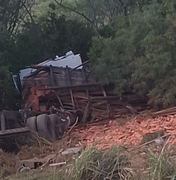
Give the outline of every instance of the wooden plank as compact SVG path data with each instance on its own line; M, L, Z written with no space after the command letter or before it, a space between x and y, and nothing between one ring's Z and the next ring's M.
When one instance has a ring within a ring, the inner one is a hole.
M72 104L73 106L73 110L75 110L75 104L74 100L73 93L72 89L70 87L70 92ZM68 66L66 66L67 73L68 81L69 85L71 86L70 72L69 71Z
M83 115L81 122L85 123L86 122L89 111L91 103L91 102L90 98L88 101L85 109Z
M61 107L64 108L63 104L60 97L56 91L55 90L55 94L59 102Z
M88 80L90 76L93 72L92 70L87 76L87 78L86 76L83 82L82 81L83 84Z
M108 116L111 117L110 104L109 105L108 101L106 101L107 105ZM102 90L104 97L107 97L107 95L105 90L102 86Z
M114 100L117 99L115 100L119 99L119 96L108 96L106 97L102 96L98 97L99 96L95 97L91 97L92 102L93 101L102 100Z
M91 86L95 88L95 87L102 86L98 83L92 83L90 84L85 84L75 85L69 86L71 85L67 86L59 86L51 87L41 88L38 90L53 90L62 89L77 88L82 88L87 87L85 88L90 87L91 87Z
M8 136L11 136L20 134L29 133L30 132L29 128L25 127L21 128L19 128L6 130L4 131L0 131L0 138Z
M1 129L1 132L4 133L5 131L5 117L3 112L0 113Z
M74 68L69 71L71 72L84 65L88 63L89 61L90 60L86 61Z
M93 104L92 103L92 107L96 107L107 103L107 101L99 101L101 102L97 102Z
M53 69L51 64L50 67L50 74L51 78L52 86L55 86L55 83L53 73Z

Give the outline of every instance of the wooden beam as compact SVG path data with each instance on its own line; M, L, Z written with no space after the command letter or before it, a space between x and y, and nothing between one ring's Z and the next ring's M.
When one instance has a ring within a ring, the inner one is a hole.
M50 74L51 78L52 86L55 86L55 83L53 73L53 69L51 64L50 67Z
M1 133L4 133L6 128L5 127L5 117L3 111L0 113L0 117L1 127Z
M90 108L91 102L90 98L88 101L85 109L83 115L81 122L85 123L87 119Z
M49 87L43 88L39 88L39 90L53 90L62 89L77 88L90 87L90 86L95 87L102 86L98 83L92 83L90 84L82 84L74 85L70 86L72 85L66 86L59 86Z
M12 136L20 134L29 133L30 132L29 128L25 127L21 128L23 127L20 128L10 129L3 131L1 129L0 134L0 138L7 137L8 136Z
M110 105L107 100L106 102L108 114L109 117L111 117ZM102 90L104 97L107 97L107 95L105 90L102 86Z
M75 105L73 93L72 89L70 87L70 92L72 104L73 106L73 111L75 109ZM69 66L66 66L66 70L68 79L68 83L71 87L71 82L70 73L68 67Z
M86 61L83 63L72 69L69 71L71 72L84 65L88 63L89 61L90 60Z

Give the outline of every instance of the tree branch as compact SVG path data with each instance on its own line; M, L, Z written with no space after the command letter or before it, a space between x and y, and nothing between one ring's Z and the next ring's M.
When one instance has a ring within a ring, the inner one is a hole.
M126 15L127 17L127 5L122 2L124 1L120 0L119 1L123 9L125 17Z
M33 24L34 22L34 20L32 15L28 8L26 6L25 2L24 2L21 0L21 2L23 6L28 14L32 22Z
M20 1L17 3L17 7L15 11L11 16L11 17L8 29L6 30L9 32L10 36L11 36L15 28L18 21L19 14L20 10L22 7Z
M59 2L56 0L55 1L56 3L63 8L75 13L79 15L89 22L93 27L96 33L99 35L97 28L94 23L94 21L93 21L85 15L85 14L78 11L74 8L69 7L65 5L62 3L64 1L60 0L60 2Z

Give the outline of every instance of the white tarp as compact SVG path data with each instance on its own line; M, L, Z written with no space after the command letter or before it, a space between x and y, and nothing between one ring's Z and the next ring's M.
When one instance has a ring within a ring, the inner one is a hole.
M57 57L53 60L48 60L38 64L36 65L43 66L50 66L50 65L58 67L63 67L65 68L67 66L71 68L74 68L82 64L82 62L81 58L79 54L77 55L72 54L70 55L61 57ZM82 66L78 68L78 69L82 69Z
M66 53L66 55L61 57L57 56L56 57L54 60L47 60L36 65L34 66L50 66L50 65L58 67L63 67L65 68L67 66L72 69L82 64L82 60L81 59L80 54L74 55L75 54L71 51L70 51ZM20 70L20 71L19 75L21 80L25 77L31 74L31 73L36 71L36 69L31 68L28 68L24 69ZM82 66L81 66L79 67L78 68L78 69L82 69Z

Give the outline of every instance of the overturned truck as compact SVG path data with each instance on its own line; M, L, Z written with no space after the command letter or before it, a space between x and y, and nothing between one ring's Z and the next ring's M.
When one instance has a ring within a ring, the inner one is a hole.
M1 125L0 138L9 135L13 135L22 133L35 132L40 136L50 140L55 140L61 138L68 127L78 123L92 122L108 118L119 117L140 111L146 108L146 103L145 99L138 98L131 95L125 95L120 97L115 95L113 85L103 86L99 83L99 80L95 78L94 73L87 68L88 61L82 62L81 58L79 54L75 55L71 52L69 52L64 56L60 57L56 56L55 60L51 59L43 62L26 68L20 71L19 75L14 75L13 78L14 84L16 88L20 93L23 101L22 110L17 112L13 111L5 111L1 112ZM12 128L9 124L13 124L14 120L19 127Z

